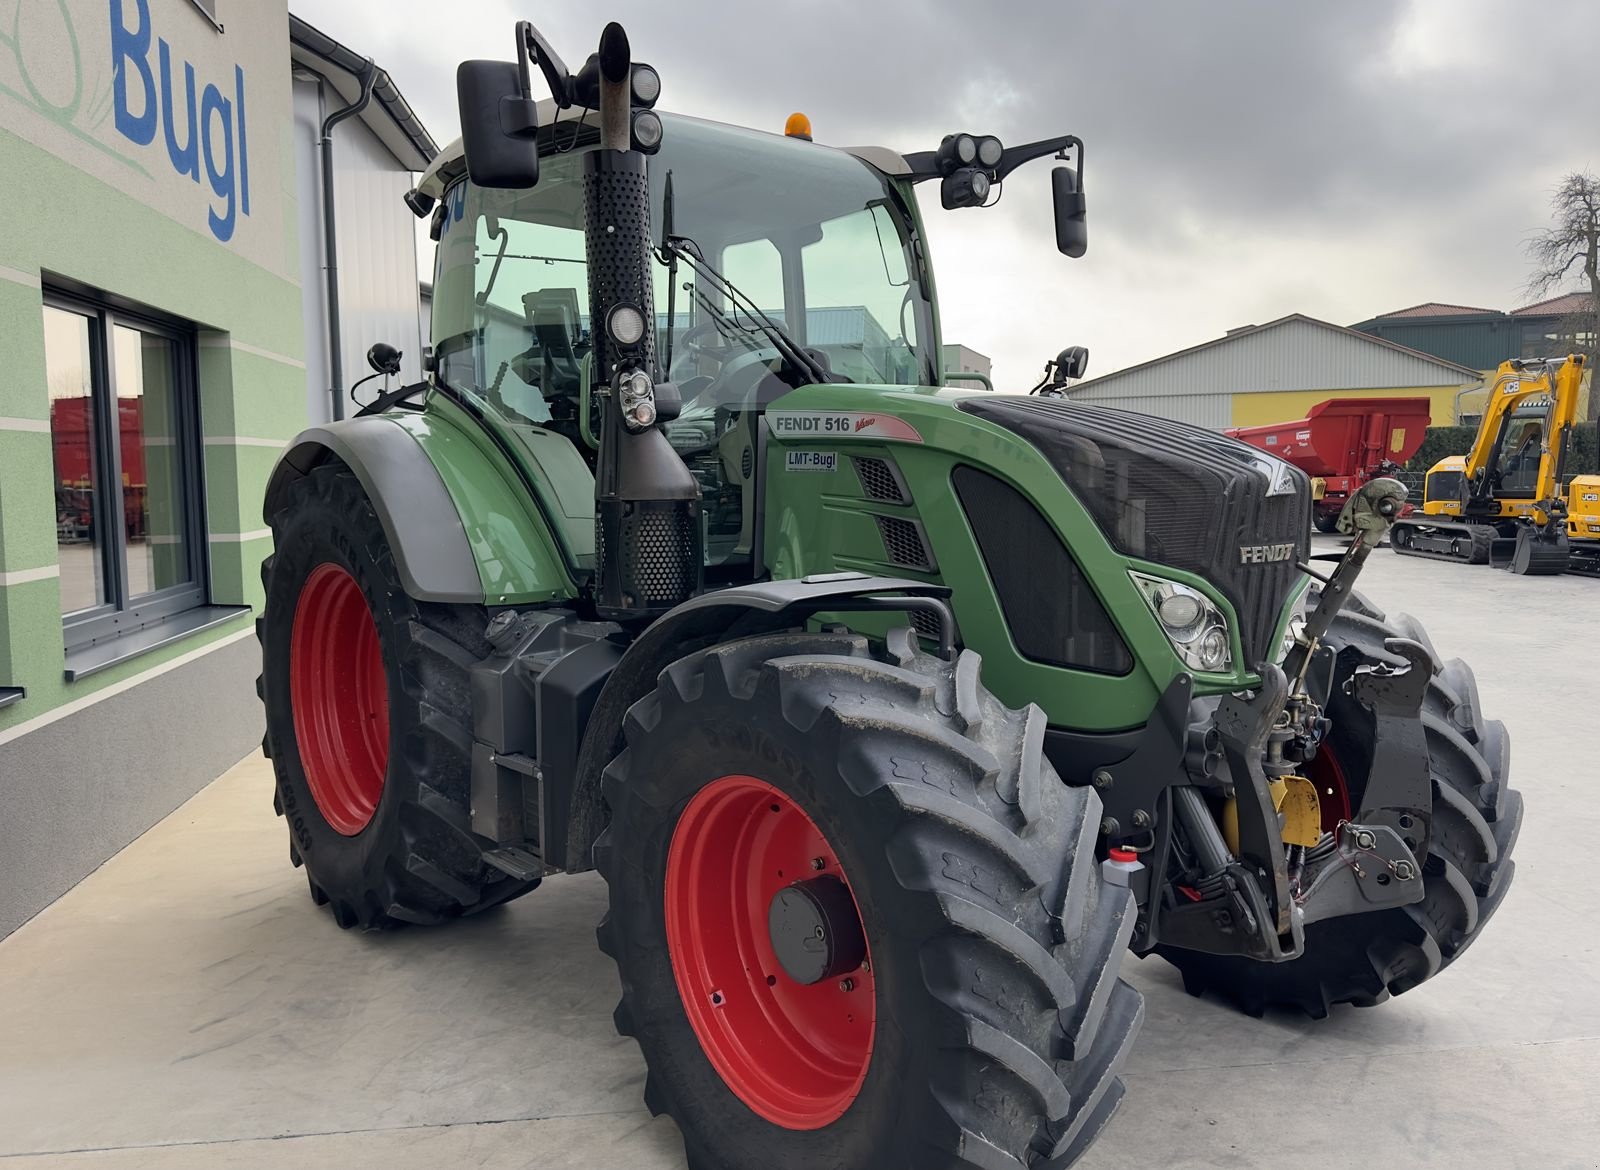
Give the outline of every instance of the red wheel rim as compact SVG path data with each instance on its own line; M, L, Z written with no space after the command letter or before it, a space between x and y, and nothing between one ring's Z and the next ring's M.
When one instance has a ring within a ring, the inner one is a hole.
M314 801L326 822L343 836L358 835L371 821L382 793L386 772L389 737L387 682L376 626L362 589L347 570L330 562L316 566L304 583L294 614L290 651L290 687L295 731L301 762Z
M1353 811L1349 787L1342 767L1330 744L1324 741L1310 765L1307 778L1316 786L1321 812L1321 828L1324 833L1335 833L1340 823L1350 820Z
M679 820L669 850L664 894L667 943L676 981L686 1014L706 1055L731 1090L759 1116L791 1130L816 1130L835 1122L850 1107L867 1075L875 1033L875 986L870 959L847 976L804 985L787 976L774 951L767 921L772 898L785 887L824 873L848 882L835 852L819 828L796 802L769 784L749 776L731 775L712 782L692 799Z

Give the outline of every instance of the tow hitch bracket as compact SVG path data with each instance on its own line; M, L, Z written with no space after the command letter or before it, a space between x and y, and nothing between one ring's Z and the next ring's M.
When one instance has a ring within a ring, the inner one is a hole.
M1296 899L1302 905L1305 923L1420 902L1424 892L1420 866L1397 832L1385 825L1341 824L1335 851L1322 865L1303 895Z

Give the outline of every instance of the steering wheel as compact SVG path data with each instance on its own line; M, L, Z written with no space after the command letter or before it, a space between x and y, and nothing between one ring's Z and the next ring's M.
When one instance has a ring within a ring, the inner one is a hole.
M678 356L708 357L720 363L725 363L731 353L738 351L726 342L716 322L706 321L691 327L678 339ZM720 340L718 344L707 344L706 339L714 336Z

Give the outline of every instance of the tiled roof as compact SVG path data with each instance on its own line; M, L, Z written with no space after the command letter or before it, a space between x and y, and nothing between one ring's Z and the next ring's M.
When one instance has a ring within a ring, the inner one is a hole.
M1476 314L1498 314L1499 310L1435 302L1427 302L1389 313L1381 314L1378 319L1454 316Z
M1585 293L1568 293L1511 311L1513 316L1560 316L1584 312L1590 305L1589 295Z

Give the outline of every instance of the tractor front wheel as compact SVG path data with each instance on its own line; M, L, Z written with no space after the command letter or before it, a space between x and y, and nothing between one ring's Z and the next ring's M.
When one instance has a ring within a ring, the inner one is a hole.
M648 1069L646 1105L678 1122L693 1170L1059 1168L1076 1161L1107 1121L1124 1093L1117 1074L1142 1018L1142 999L1116 975L1135 917L1130 892L1103 882L1095 852L1100 806L1094 791L1063 786L1042 755L1044 719L1038 708L1010 711L980 687L976 654L947 663L918 652L908 631L896 632L882 655L856 634L778 634L734 642L679 659L626 718L627 748L605 772L604 791L613 819L596 848L596 864L609 883L610 909L598 938L618 965L623 992L615 1023L640 1044Z
M1275 965L1166 947L1157 950L1182 971L1185 987L1194 995L1212 991L1258 1017L1270 1006L1298 1008L1316 1018L1326 1017L1332 1004L1371 1006L1414 987L1442 971L1475 941L1506 895L1516 868L1511 856L1522 822L1522 797L1509 786L1510 736L1501 722L1483 717L1473 672L1459 659L1441 663L1420 623L1401 613L1391 622L1359 595L1335 620L1324 642L1337 653L1333 697L1328 710L1334 727L1308 774L1322 791L1329 831L1360 806L1377 739L1399 735L1399 729L1378 722L1345 689L1345 684L1362 665L1392 661L1383 649L1386 639L1400 637L1417 642L1429 652L1431 678L1420 715L1433 791L1431 831L1423 864L1424 897L1413 905L1319 921L1306 928L1304 954L1292 961Z
M264 660L258 689L266 708L265 752L273 761L276 778L275 808L290 826L290 861L306 867L312 899L328 905L340 927L385 928L408 923L431 924L498 905L535 887L485 865L469 829L471 720L468 670L488 649L483 633L489 617L483 607L422 604L405 595L381 522L355 476L344 464L328 462L290 486L285 506L270 517L276 549L262 566L267 605L257 627Z

